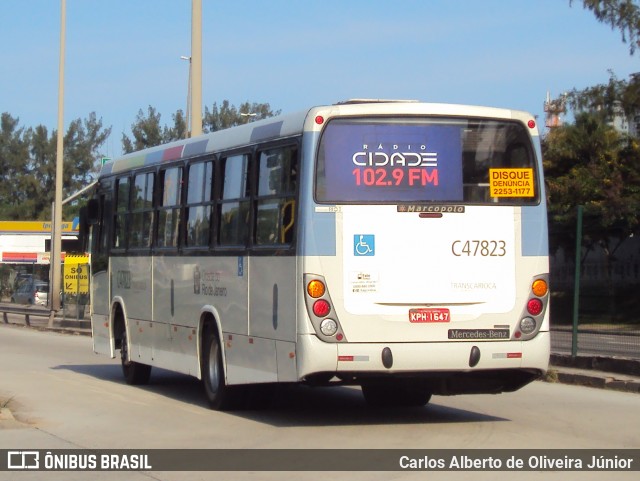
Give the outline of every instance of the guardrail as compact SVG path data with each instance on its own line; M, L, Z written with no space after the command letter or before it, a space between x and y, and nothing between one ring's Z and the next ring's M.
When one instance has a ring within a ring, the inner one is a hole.
M20 315L24 316L25 325L30 327L31 325L30 316L50 318L51 311L43 307L37 306L22 306L20 307L12 305L0 304L0 312L2 312L3 324L9 324L8 314Z

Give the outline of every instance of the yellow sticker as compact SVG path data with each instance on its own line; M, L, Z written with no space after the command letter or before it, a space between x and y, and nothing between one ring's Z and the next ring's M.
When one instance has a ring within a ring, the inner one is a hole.
M490 183L490 197L535 197L535 185L534 170L531 168L501 168L499 169L489 169Z

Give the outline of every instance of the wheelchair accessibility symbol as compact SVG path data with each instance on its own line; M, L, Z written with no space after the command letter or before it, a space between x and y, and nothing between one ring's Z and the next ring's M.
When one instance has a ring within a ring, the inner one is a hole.
M354 235L354 256L375 256L375 235Z

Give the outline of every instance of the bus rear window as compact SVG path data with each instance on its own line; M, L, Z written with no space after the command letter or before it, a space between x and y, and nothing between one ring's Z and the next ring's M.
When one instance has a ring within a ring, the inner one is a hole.
M316 168L315 201L330 203L386 203L421 202L487 204L534 204L538 202L539 192L534 152L528 132L522 124L512 121L475 119L401 118L336 119L328 123L321 137Z

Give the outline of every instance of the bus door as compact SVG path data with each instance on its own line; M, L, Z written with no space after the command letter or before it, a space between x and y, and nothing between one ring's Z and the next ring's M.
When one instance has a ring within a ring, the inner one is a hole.
M294 351L296 336L296 300L297 284L295 248L295 225L298 158L298 146L286 145L260 150L257 156L257 186L255 200L254 248L249 259L249 310L250 314L249 331L250 336L267 340L264 351L267 369L278 376L273 381L295 381L295 361L289 354Z
M110 221L112 214L111 191L100 192L98 198L91 201L97 214L97 222L92 226L91 239L92 244L91 251L91 268L90 297L92 328L92 335L95 353L112 355L109 329L105 325L109 321L110 311L110 290L109 273Z

